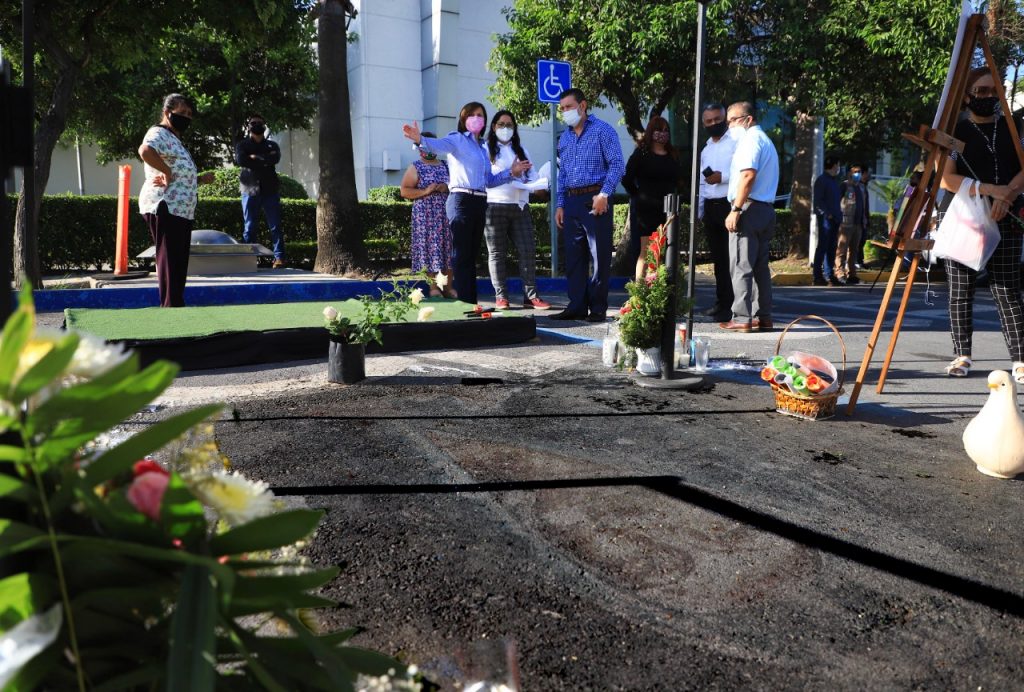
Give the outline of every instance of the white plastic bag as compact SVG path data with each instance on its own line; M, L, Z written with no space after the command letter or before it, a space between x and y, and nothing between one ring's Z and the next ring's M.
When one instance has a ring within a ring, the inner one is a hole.
M945 214L936 234L935 243L932 253L936 257L952 259L977 271L984 267L994 252L1000 240L1000 235L997 224L991 217L991 209L987 200L980 195L980 182L974 196L970 196L970 188L976 181L965 178Z

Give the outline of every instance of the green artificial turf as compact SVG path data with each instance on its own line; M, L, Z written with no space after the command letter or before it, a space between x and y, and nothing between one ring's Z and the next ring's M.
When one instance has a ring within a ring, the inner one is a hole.
M206 336L219 333L246 331L265 331L281 329L324 326L323 310L327 304L333 305L342 316L356 317L362 309L359 301L353 299L339 302L331 301L175 308L109 309L65 309L66 326L99 336L107 340L147 340ZM472 304L437 298L425 299L420 307L429 306L436 308L429 321L445 321L466 319L465 312L473 308ZM418 309L409 311L407 321L414 322L418 315Z

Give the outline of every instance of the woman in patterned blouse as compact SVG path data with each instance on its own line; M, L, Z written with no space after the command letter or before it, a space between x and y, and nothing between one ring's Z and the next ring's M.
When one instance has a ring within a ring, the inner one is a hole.
M197 184L212 182L214 175L208 174L201 179L197 178L197 169L180 138L191 123L193 110L189 100L181 94L171 94L164 99L161 122L148 130L138 152L145 165L145 180L139 198L139 207L149 229L155 246L160 300L161 307L183 307L192 228L197 200Z

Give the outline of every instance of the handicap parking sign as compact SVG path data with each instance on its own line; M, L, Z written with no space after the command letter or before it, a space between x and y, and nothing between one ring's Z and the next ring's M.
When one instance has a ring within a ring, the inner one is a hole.
M571 64L563 61L543 60L537 60L537 85L539 101L545 103L558 103L562 92L571 87Z

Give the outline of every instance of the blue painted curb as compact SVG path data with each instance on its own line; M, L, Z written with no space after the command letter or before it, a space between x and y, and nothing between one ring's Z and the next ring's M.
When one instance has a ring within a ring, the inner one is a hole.
M190 306L234 305L293 302L339 301L375 293L378 289L390 290L391 281L361 281L339 280L280 283L245 283L211 286L185 286L185 302ZM121 309L156 307L159 303L157 287L127 287L123 288L37 290L33 295L37 312L62 312L67 308L88 308ZM537 280L538 292L542 295L566 294L566 279L561 277L549 278L543 277ZM482 295L493 296L493 287L488 279L477 279L478 292ZM510 278L507 289L510 297L522 293L522 281L517 278ZM628 279L624 277L612 277L609 282L610 290L622 290Z

